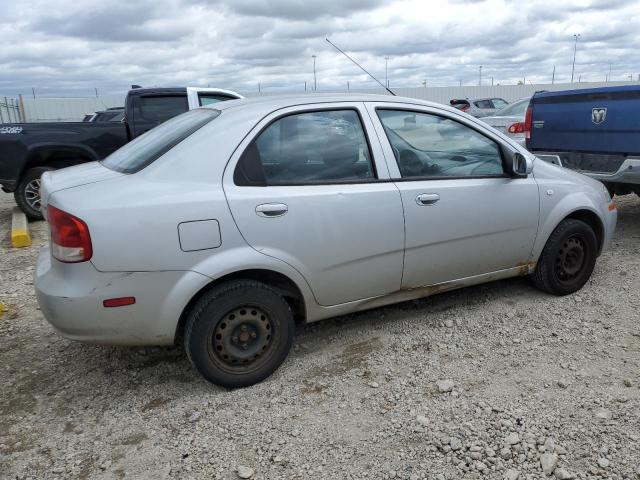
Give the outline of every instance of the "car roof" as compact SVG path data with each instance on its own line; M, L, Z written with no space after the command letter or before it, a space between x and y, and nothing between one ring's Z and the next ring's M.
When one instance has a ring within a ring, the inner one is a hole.
M222 111L231 109L242 108L254 108L261 111L273 111L291 106L308 105L324 103L347 102L380 102L427 106L458 113L459 111L449 106L439 103L426 101L414 98L396 96L380 94L315 94L283 95L272 95L230 100L209 105L201 108L209 108Z

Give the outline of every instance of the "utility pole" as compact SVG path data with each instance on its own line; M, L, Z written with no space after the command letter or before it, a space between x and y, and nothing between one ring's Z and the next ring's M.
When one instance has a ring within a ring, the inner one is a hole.
M479 86L483 85L482 84L482 65L480 65L479 68Z
M555 79L555 75L556 67L554 64L552 75L552 79L551 83L554 84Z
M305 79L304 84L304 90L306 93L307 89L307 82Z
M36 88L32 87L32 92L34 100L36 97L35 93L35 89Z
M573 83L574 79L575 61L576 57L577 45L578 39L580 36L580 34L575 34L573 35L575 40L574 45L574 51L572 68L571 83Z
M611 71L612 65L613 64L609 63L609 69L608 78L607 76L609 83L611 80Z
M316 72L316 55L312 55L313 61L313 65L314 83L314 91L318 90L317 89Z
M491 85L494 86L494 77L491 77Z
M261 85L259 81L258 84L258 93L261 93Z
M350 89L350 83L351 82L347 81L347 90L349 93Z
M388 63L389 57L387 56L385 56L385 83L388 89L389 86L388 73Z

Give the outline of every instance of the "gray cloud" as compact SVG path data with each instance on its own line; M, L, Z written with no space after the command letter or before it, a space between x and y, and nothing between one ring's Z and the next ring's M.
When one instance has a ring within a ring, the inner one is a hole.
M451 0L434 5L420 0L356 0L313 2L306 0L138 0L109 0L57 1L9 2L0 18L0 37L5 47L0 50L0 95L30 92L31 87L44 94L89 95L97 87L101 93L122 93L133 83L145 85L214 85L243 91L256 90L259 82L263 90L302 89L313 80L311 55L316 55L319 88L372 87L376 84L323 41L326 35L354 56L369 70L383 80L386 55L391 86L420 86L423 80L435 86L477 83L479 65L483 65L483 77L502 83L514 83L524 77L537 84L548 81L556 65L556 80L567 80L570 74L574 33L581 33L575 71L585 80L603 80L611 62L614 80L638 74L640 33L636 28L640 7L636 0L585 0L508 2L501 0Z

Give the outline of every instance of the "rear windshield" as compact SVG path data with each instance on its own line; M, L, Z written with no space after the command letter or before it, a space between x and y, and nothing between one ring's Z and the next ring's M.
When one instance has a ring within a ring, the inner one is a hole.
M198 109L180 115L165 122L140 136L105 158L101 163L106 167L122 173L135 173L149 165L165 153L220 114L219 110L207 109Z
M529 98L520 100L509 105L493 114L495 116L524 116L530 100Z

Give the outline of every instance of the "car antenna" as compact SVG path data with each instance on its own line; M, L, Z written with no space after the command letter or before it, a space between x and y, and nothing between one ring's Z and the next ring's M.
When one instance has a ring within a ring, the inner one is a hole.
M368 75L375 81L389 92L391 95L396 96L396 95L393 91L383 84L376 78L351 57L337 46L333 43L327 38L324 39L337 50L345 56Z

